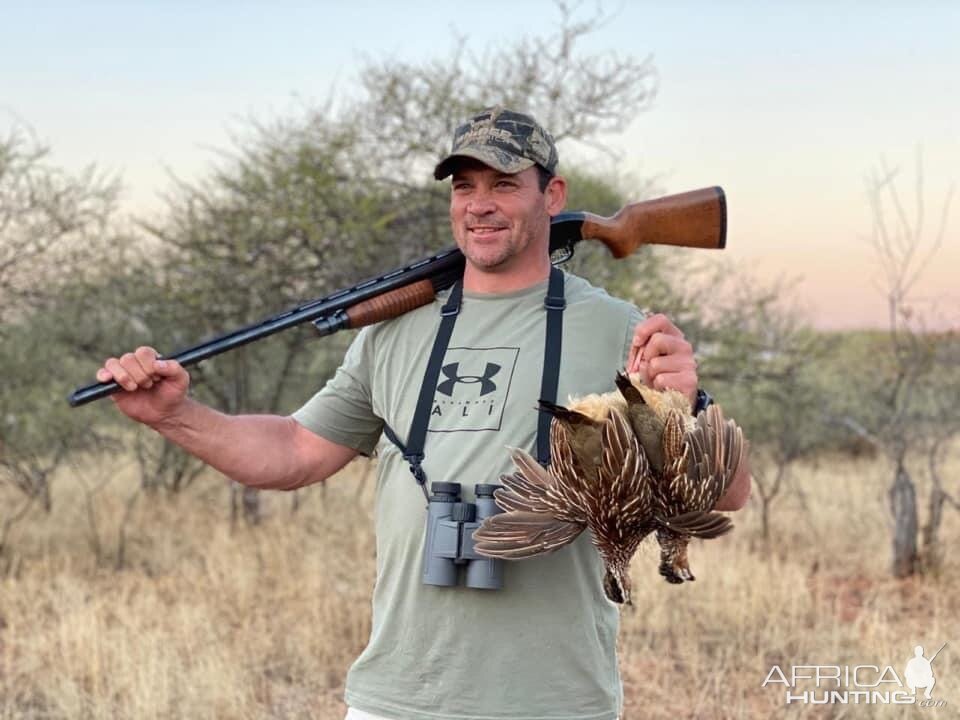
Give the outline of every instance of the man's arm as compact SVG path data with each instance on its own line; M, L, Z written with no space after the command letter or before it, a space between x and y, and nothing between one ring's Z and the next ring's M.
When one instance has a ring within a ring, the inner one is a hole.
M752 478L750 473L749 452L749 445L746 441L741 461L736 475L733 480L717 503L714 509L718 511L736 511L743 508L750 496Z
M357 451L330 441L309 431L292 418L272 415L226 415L187 398L182 411L153 427L163 436L239 483L261 489L291 490L326 479L358 455Z
M111 396L117 406L127 416L152 428L168 439L237 482L257 488L289 490L326 479L358 454L356 450L334 443L311 432L289 417L262 415L227 416L185 396L190 381L186 370L176 362L158 360L156 351L146 346L118 358L110 358L96 374L100 382L116 380L124 391Z

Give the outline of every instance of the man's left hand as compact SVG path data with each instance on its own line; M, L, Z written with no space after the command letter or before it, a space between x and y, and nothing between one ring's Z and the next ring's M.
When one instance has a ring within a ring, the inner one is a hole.
M646 385L657 390L672 389L680 391L690 399L691 407L695 405L698 386L697 365L691 344L685 339L683 334L664 314L654 314L640 322L636 327L627 362L627 373L639 373Z

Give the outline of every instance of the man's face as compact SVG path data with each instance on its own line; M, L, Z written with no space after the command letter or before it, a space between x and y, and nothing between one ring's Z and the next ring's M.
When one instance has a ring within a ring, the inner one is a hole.
M549 187L546 194L539 190L537 169L533 167L516 174L505 174L478 161L464 159L453 172L450 211L452 233L459 247L469 261L479 269L489 272L504 272L519 266L535 254L546 254L549 236L550 212L553 193Z

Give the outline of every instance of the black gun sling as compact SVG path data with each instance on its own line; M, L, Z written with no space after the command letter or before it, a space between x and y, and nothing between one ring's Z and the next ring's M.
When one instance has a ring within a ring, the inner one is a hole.
M442 365L462 302L462 281L457 281L452 287L449 297L441 310L441 322L431 351L408 436L408 441L405 446L388 424L384 424L384 432L389 440L400 449L416 481L429 501L426 474L422 467L425 443L431 409ZM566 306L564 295L564 276L561 270L552 266L544 305L547 313L546 337L540 397L555 404L559 380L563 312ZM551 416L540 409L538 418L537 447L538 461L546 467L550 461L549 432Z

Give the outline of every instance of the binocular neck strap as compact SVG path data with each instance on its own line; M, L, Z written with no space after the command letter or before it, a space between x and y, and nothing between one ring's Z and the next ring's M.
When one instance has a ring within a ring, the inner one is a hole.
M566 306L564 295L564 280L562 271L552 266L547 293L544 303L547 314L546 334L540 398L554 404L557 399L562 343L563 312ZM537 450L538 460L544 467L548 466L551 460L549 439L552 416L540 408L538 417Z
M457 281L452 287L449 297L441 310L441 321L431 352L421 387L406 446L402 444L394 431L385 424L384 433L403 453L404 459L409 463L411 472L429 501L429 494L426 487L426 474L422 467L425 443L431 410L442 365L462 302L462 281ZM544 305L547 313L546 336L540 398L555 402L558 387L562 338L562 313L565 308L563 272L552 266ZM549 430L552 416L541 410L538 419L537 446L538 461L545 466L550 463Z

